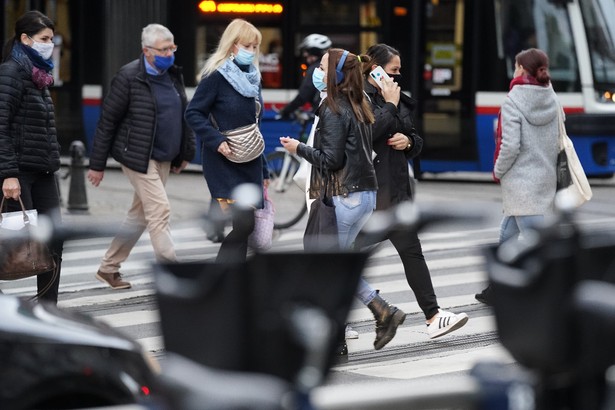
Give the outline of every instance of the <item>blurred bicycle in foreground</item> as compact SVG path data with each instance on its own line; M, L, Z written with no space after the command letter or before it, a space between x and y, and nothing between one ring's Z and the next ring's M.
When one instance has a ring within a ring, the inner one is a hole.
M140 356L141 348L105 326L84 318L71 317L42 305L25 306L13 296L0 295L0 352L1 376L0 409L69 409L100 406L102 402L85 401L86 394L110 388L111 378L105 376L100 363L114 371L127 389L120 403L135 404L121 409L194 410L250 409L303 410L365 409L606 410L615 409L615 234L583 232L577 230L573 213L566 209L517 243L505 243L485 249L489 278L495 293L494 310L499 337L519 365L480 362L466 375L451 375L445 384L414 381L323 387L323 383L335 360L335 346L342 335L355 286L372 249L353 252L258 252L245 263L215 264L211 260L153 266L166 353L156 373ZM432 223L477 217L476 210L442 208L405 203L389 211L375 214L363 231L376 241L392 230L420 230ZM74 387L71 394L47 401L31 401L45 392L58 391L67 384ZM58 233L74 239L78 226ZM20 312L22 325L18 326L10 312Z

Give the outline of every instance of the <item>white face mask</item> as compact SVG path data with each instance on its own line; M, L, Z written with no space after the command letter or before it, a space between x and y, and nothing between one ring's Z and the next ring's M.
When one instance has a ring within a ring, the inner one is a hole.
M44 60L48 60L51 56L54 48L54 43L51 42L49 43L38 42L33 39L32 38L33 41L32 48L39 53Z

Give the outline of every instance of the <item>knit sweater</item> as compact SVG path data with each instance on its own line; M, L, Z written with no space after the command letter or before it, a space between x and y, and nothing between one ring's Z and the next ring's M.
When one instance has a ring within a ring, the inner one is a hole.
M503 211L506 216L532 215L543 215L552 210L556 189L556 168L559 132L558 113L561 107L551 86L547 87L531 85L516 85L510 92L501 109L502 125L502 140L499 154L494 167L494 175L501 180Z

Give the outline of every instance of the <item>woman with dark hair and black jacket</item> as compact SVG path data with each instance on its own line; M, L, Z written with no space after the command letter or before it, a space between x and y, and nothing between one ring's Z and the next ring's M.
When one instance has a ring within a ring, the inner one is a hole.
M357 56L345 50L333 48L324 55L319 68L314 71L313 80L314 85L322 94L326 89L326 97L318 109L319 122L314 137L314 148L289 137L279 138L282 144L290 153L295 153L312 164L312 173L309 193L311 198L318 198L320 190L321 175L330 177L327 193L333 200L337 222L339 246L343 249L348 249L354 246L354 242L362 227L373 212L376 205L376 193L378 186L372 160L372 127L374 116L363 91L362 62L370 59L366 56ZM385 301L365 280L361 279L356 295L372 312L376 320L376 338L373 344L376 350L382 349L395 335L398 326L402 324L406 316L403 311Z
M59 221L60 216L60 198L54 174L60 167L60 151L55 127L54 108L48 87L53 84L52 70L54 65L51 59L53 48L54 24L48 17L37 11L29 11L20 17L15 24L14 36L8 40L4 47L0 69L0 181L3 197L13 199L6 202L8 211L22 210L18 200L22 200L26 209L36 209L39 214L46 214ZM37 276L37 286L40 298L57 304L63 242L55 240L48 244L56 262L56 269Z
M412 200L413 195L409 172L408 162L421 152L423 141L415 131L413 119L413 113L416 101L402 93L398 84L400 77L401 62L400 53L395 49L385 44L377 44L370 47L366 53L372 59L364 65L365 91L370 101L375 117L373 129L374 166L378 183L377 210L385 210L402 202ZM429 272L417 233L413 232L391 232L388 237L397 250L403 264L407 281L415 295L416 299L426 318L427 330L430 338L440 337L464 326L468 319L465 313L455 314L439 308ZM390 78L385 79L380 85L368 74L380 65Z

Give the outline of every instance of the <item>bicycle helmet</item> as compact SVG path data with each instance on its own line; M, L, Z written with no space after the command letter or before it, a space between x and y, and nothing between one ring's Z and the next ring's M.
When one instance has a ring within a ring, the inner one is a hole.
M322 56L326 50L330 49L332 42L328 36L320 34L314 33L305 37L299 46L299 50L304 50L313 55Z

